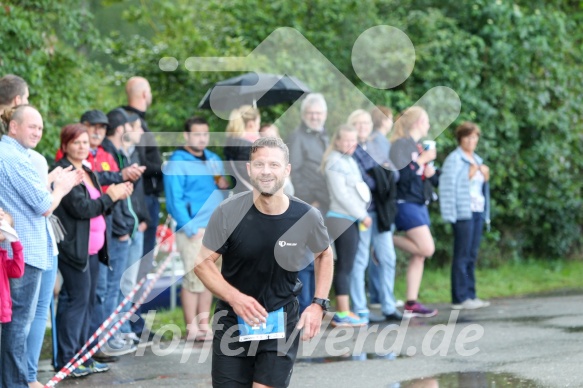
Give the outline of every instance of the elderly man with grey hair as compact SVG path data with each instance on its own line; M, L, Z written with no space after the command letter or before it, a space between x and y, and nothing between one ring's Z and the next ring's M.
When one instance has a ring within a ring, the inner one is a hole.
M296 196L319 210L324 214L327 210L329 202L329 196L325 179L320 170L321 162L329 141L324 127L327 117L327 105L324 96L318 93L310 93L303 99L301 106L301 117L302 121L289 138L287 143L290 151L291 175L291 180L294 186ZM313 262L299 273L299 279L303 284L303 288L298 297L301 312L312 303L314 295L314 270ZM312 253L306 251L307 255Z

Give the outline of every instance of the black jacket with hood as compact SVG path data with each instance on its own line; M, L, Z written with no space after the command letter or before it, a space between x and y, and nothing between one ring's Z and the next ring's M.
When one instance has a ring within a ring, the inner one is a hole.
M88 264L89 252L90 219L102 215L108 214L115 205L110 196L103 193L99 199L91 199L89 192L84 184L79 184L72 189L61 201L54 213L60 220L66 232L65 239L58 244L59 254L59 260L65 262L80 271L84 271ZM106 236L104 245L98 253L99 260L107 266L109 266L109 259L107 247L107 233L104 232ZM101 187L95 175L89 167L83 166L84 169L90 176L94 186L101 192ZM57 162L54 167L59 167L66 168L72 165L70 161L65 157Z

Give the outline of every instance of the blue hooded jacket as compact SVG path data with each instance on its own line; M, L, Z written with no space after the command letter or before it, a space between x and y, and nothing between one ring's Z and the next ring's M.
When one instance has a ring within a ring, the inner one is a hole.
M199 228L205 228L214 210L224 199L224 194L215 183L214 176L221 176L225 174L223 164L220 158L214 153L205 149L204 154L206 161L196 157L182 147L174 152L163 168L163 175L166 198L166 206L169 213L177 221L177 231L182 231L189 237L197 233Z

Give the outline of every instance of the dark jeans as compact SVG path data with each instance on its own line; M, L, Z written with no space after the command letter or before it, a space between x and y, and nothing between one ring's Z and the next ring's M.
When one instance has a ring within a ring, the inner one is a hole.
M334 244L337 258L334 269L334 278L333 282L336 296L341 295L349 295L350 289L351 274L359 244L359 231L357 222L335 217L327 217L326 222L330 239Z
M57 369L62 368L81 348L90 337L90 324L96 297L96 289L101 265L97 255L91 255L89 259L89 263L85 271L80 271L60 260L58 266L63 278L62 288L67 296L59 299L56 318L58 337L58 344Z
M454 250L451 275L452 295L452 303L458 304L470 299L476 299L475 280L475 266L482 234L483 226L483 222L482 213L473 212L471 220L459 220L453 224L454 236Z
M42 274L44 272L41 269L25 264L24 274L21 278L9 279L12 302L12 320L8 323L2 324L1 340L0 369L2 376L0 383L0 387L8 388L19 387L28 388L28 368L26 343L31 324L35 315Z
M314 254L308 249L306 249L306 259L311 260L310 264L305 268L298 272L298 279L302 282L303 286L301 292L297 298L299 303L300 311L300 315L312 302L314 296L315 290L314 263Z
M140 279L148 273L152 268L152 263L154 259L153 255L153 251L156 244L156 232L159 221L160 204L157 196L153 195L146 195L145 200L150 217L150 221L147 228L144 232L143 249L141 265L138 275L138 279Z

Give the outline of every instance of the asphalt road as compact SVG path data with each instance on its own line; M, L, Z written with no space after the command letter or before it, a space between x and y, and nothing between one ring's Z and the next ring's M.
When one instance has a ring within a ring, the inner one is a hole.
M583 294L571 292L557 295L495 300L490 307L478 310L455 312L446 305L440 306L439 316L428 319L414 319L402 322L400 326L384 324L353 330L327 328L320 337L302 345L292 378L291 387L341 388L368 387L531 387L583 387ZM183 342L157 344L140 350L134 355L123 356L119 362L112 364L109 372L76 379L68 378L56 386L108 387L113 385L123 387L211 387L210 368L211 355L208 344L187 345ZM38 378L42 382L47 382L54 374L46 363Z

